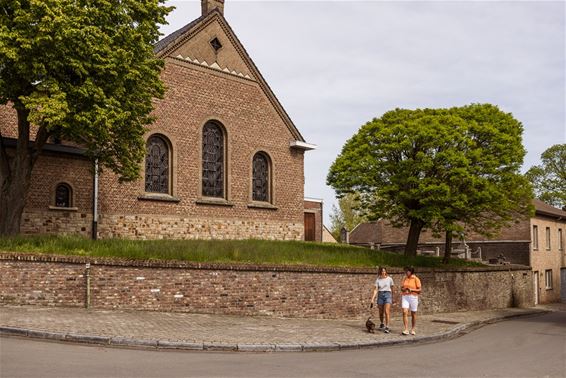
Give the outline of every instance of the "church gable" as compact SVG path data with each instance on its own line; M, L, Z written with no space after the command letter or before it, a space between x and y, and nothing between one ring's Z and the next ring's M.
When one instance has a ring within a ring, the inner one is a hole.
M197 19L159 41L155 46L155 52L160 57L181 60L189 64L207 67L256 82L262 90L293 136L297 144L290 147L309 150L313 148L308 145L266 82L223 16L224 0L202 0L203 10L203 15Z
M252 78L253 74L243 58L237 50L229 35L221 25L219 17L214 17L199 28L193 36L186 40L178 47L171 51L168 55L172 57L182 58L195 63L203 65L213 66L218 69L241 76Z

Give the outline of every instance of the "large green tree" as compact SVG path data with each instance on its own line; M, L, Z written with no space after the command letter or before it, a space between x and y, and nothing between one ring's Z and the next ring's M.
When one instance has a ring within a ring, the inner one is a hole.
M433 220L431 228L437 232L445 231L445 247L444 262L448 263L452 246L452 238L454 234L458 235L473 232L489 237L496 235L501 228L516 220L531 215L533 211L531 200L533 195L531 186L526 178L519 173L525 153L522 143L522 125L510 114L502 112L496 107L489 105L473 105L446 110L455 125L460 125L457 129L458 137L456 146L459 157L438 170L439 176L446 184L447 195L438 198L439 215Z
M165 90L159 76L163 62L155 57L152 46L159 38L159 25L165 23L165 17L172 8L163 6L164 0L1 0L0 5L0 105L12 106L17 115L17 144L15 150L7 149L5 140L9 125L0 125L0 235L18 233L34 164L50 137L72 142L84 147L90 157L98 159L100 166L112 169L125 181L138 177L144 153L143 137L145 126L151 123L152 99L162 97Z
M530 168L526 174L533 185L536 197L545 202L558 208L562 208L566 207L566 144L557 144L547 149L541 156L542 164Z
M390 219L395 226L410 226L405 251L405 255L415 255L421 230L427 226L436 231L444 230L448 236L470 225L473 229L486 234L500 228L516 214L522 214L529 209L530 186L519 173L524 153L521 141L522 125L510 115L489 104L478 104L464 107L447 109L421 109L413 110L397 109L386 113L380 118L367 123L346 143L330 170L327 181L337 192L339 196L352 192L359 192L361 204L368 212L371 217L384 217Z
M359 205L359 201L354 193L349 193L338 199L338 206L333 205L331 215L330 213L331 227L331 231L334 237L338 240L340 240L340 233L343 227L350 231L358 225L366 220L365 216Z

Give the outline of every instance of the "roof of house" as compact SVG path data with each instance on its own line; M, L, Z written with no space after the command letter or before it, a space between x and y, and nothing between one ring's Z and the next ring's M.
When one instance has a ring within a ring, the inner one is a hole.
M533 199L533 205L535 206L535 210L537 215L541 215L553 217L561 219L566 219L566 211L560 209L552 206L538 199Z
M304 138L293 122L290 117L277 98L269 85L265 80L261 73L228 23L221 12L214 8L210 13L203 15L163 38L154 45L154 52L159 56L163 56L180 44L189 37L192 31L213 18L217 17L236 44L248 66L257 78L260 85L279 113L293 135L299 142L305 142Z
M349 239L350 244L362 244L379 243L379 231L378 222L367 222L365 223L360 223L350 232Z

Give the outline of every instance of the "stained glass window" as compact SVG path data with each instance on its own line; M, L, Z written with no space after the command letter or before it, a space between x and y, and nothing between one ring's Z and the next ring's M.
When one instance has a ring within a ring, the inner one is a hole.
M269 188L270 180L270 170L268 157L263 153L256 153L253 159L253 201L259 201L270 202L270 192Z
M169 148L167 143L161 136L154 135L149 138L147 142L147 151L145 169L145 191L152 193L169 193Z
M208 122L203 129L202 157L203 161L202 182L202 196L223 198L225 194L224 174L225 166L224 160L225 150L224 134L222 128L214 122Z
M55 199L55 206L58 207L71 207L71 188L66 184L58 184L56 188Z

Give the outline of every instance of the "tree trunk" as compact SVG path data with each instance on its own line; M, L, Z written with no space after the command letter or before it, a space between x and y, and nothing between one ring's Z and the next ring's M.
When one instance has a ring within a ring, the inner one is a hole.
M452 231L446 231L445 242L445 247L443 260L443 264L448 264L450 260L452 247L452 240L453 236Z
M17 235L20 231L21 219L25 205L25 199L27 195L29 187L30 179L25 177L31 176L25 172L15 172L2 180L2 184L0 194L0 236L8 236ZM23 170L27 170L26 166Z
M18 234L20 230L21 219L25 205L26 198L30 187L32 170L41 150L48 138L48 134L44 127L40 127L33 144L30 141L30 125L28 119L29 112L21 103L17 103L13 106L16 110L18 118L18 135L16 148L14 152L8 152L0 129L0 236L9 236Z
M423 222L417 219L412 219L410 225L409 232L407 242L405 247L404 256L416 256L419 239L421 231L424 226Z

